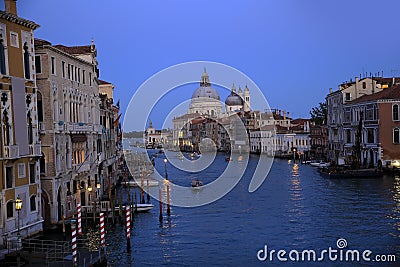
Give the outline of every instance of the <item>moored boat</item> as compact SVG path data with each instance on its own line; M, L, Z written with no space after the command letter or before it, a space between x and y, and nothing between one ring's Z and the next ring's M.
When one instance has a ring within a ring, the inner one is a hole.
M192 179L192 184L190 185L194 188L197 188L202 186L203 184L203 182L202 181L198 179L194 179L193 181Z
M159 185L159 182L157 180L151 179L147 180L147 179L143 181L143 186L147 187L147 186L151 187L155 187ZM141 181L131 180L127 181L121 183L125 186L138 187L142 186L141 185Z
M149 204L143 203L144 204L138 203L136 204L132 204L131 206L131 210L137 212L147 212L154 208L154 206L153 204ZM117 211L119 210L119 206L116 206L115 209L115 211ZM125 205L124 206L123 204L122 209L125 210Z

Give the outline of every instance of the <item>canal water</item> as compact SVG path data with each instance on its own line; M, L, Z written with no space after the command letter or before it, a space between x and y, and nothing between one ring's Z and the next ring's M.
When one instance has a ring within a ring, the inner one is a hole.
M194 208L171 207L171 216L166 215L164 206L163 222L159 223L159 209L157 201L151 200L156 207L149 212L135 215L133 224L130 253L126 253L126 241L123 226L107 227L106 241L107 245L109 266L263 266L269 265L288 266L400 266L400 177L386 176L381 179L362 179L330 180L320 176L315 167L299 164L297 170L291 161L275 159L267 178L257 191L249 194L248 187L253 173L258 161L258 156L251 155L245 174L232 191L214 203ZM189 186L193 178L201 178L205 183L212 182L226 167L225 156L220 154L207 169L199 173L186 173L167 164L169 179L178 184ZM311 262L304 260L299 262L290 260L288 255L290 251L315 250L318 258L323 250L330 248L338 250L336 261L331 261L326 253L322 262ZM361 253L366 250L373 252L368 258L372 259L378 254L396 254L397 263L381 263L363 261ZM360 262L346 262L344 256L341 262L339 255L340 249L344 254L348 250L360 250ZM163 156L155 159L156 168L160 174L164 173ZM260 261L257 257L263 258L266 245L268 256L271 250L276 251L271 260ZM278 259L276 253L280 250L285 250L288 261L284 263ZM126 189L121 189L122 193L126 196Z

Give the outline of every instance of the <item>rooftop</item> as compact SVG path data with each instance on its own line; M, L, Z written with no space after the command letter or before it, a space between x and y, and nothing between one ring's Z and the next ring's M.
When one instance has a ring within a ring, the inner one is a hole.
M348 103L348 104L352 104L365 102L372 101L387 99L388 100L397 99L395 100L400 100L400 85L397 85L390 87L382 90L382 91L373 94L367 95L365 95L354 100Z

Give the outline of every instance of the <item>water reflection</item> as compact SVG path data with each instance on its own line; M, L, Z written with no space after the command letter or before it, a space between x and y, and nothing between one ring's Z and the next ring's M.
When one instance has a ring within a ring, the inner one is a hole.
M333 244L339 236L346 238L353 249L369 249L377 253L400 253L400 178L331 180L322 178L314 167L306 165L294 165L292 160L288 165L287 160L276 160L270 174L261 187L254 193L248 194L248 186L258 162L250 158L250 164L246 171L246 175L229 194L214 203L196 208L171 207L171 216L166 215L166 205L163 205L163 222L159 223L159 208L156 201L152 200L156 207L148 213L136 214L132 234L132 255L126 254L126 240L124 234L124 227L117 224L115 228L107 229L106 239L108 252L109 266L177 266L188 265L207 266L211 265L222 266L232 265L239 266L261 266L254 255L263 243L274 249L314 249L325 248ZM193 174L182 173L171 168L169 175L174 184L188 185L193 178L202 178L206 184L212 181L214 175L227 165L222 154L219 164L209 170ZM190 197L194 198L201 197L203 191L192 191ZM236 166L238 172L244 165L235 159L231 162ZM151 192L157 195L159 188L150 188ZM325 265L338 266L337 261ZM310 266L305 262L293 265ZM177 187L170 187L172 193ZM179 197L171 193L171 198ZM166 199L165 186L163 195Z

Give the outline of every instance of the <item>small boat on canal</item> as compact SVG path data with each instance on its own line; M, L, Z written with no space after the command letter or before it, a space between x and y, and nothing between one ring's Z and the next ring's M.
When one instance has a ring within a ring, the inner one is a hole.
M151 179L147 179L143 181L143 186L148 187L146 186L152 187L156 187L160 184L159 183L157 180ZM135 187L139 187L141 186L141 182L139 180L139 182L135 180L129 180L121 183L125 186Z
M135 204L132 204L131 206L131 210L137 212L147 212L154 208L154 206L153 204L145 203L139 203ZM115 206L115 211L119 211L119 206ZM123 204L122 209L125 210L125 205L124 206Z
M203 186L203 182L202 181L198 179L194 179L191 184L192 188L198 188L202 186Z

